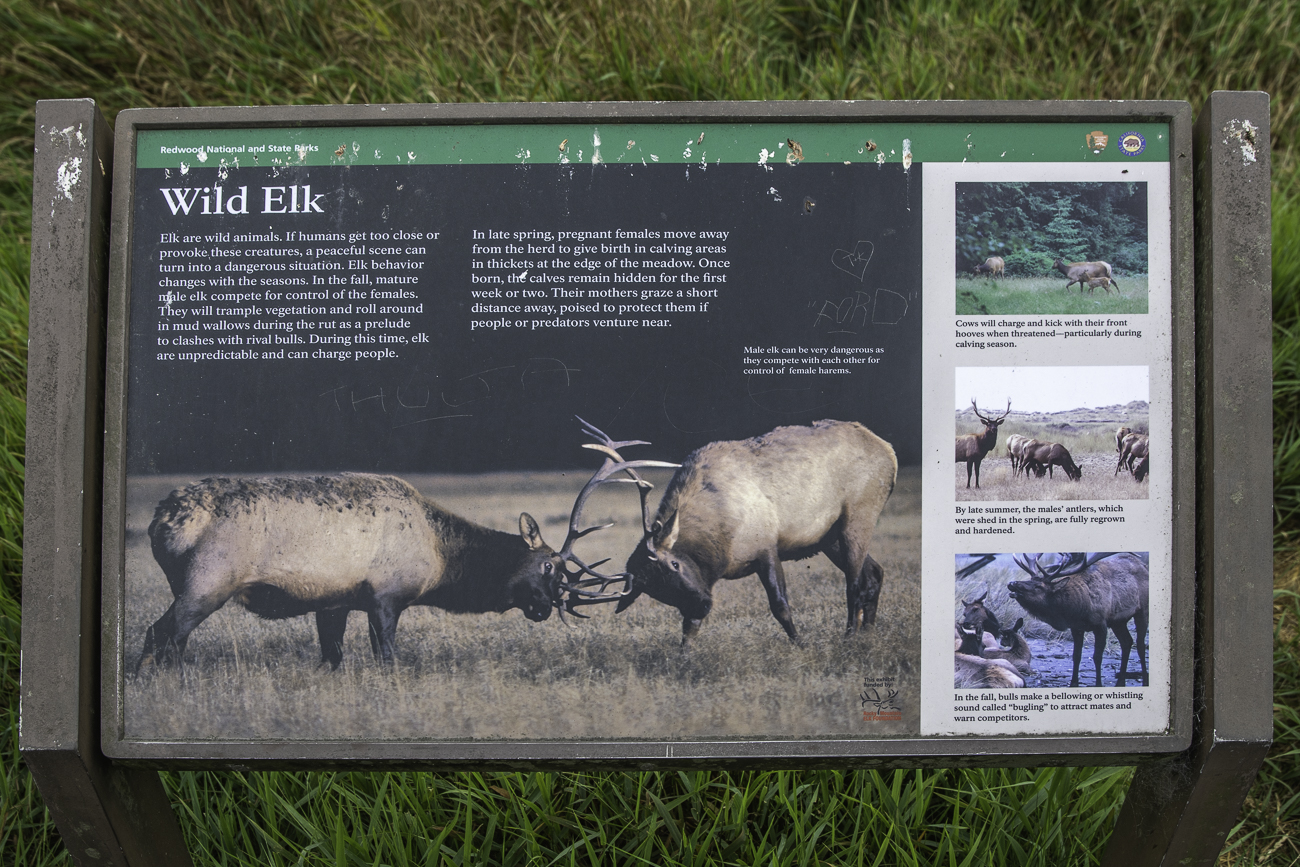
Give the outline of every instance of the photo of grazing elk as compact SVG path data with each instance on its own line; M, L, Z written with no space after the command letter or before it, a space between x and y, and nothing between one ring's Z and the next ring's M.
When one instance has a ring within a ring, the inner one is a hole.
M985 415L979 411L974 398L971 398L971 406L979 422L985 426L982 433L959 434L956 438L956 461L966 465L967 486L969 489L972 471L974 471L975 487L979 487L980 467L985 457L996 448L999 427L1005 420L1010 411L1010 399L1008 399L1007 410L1000 416L994 417Z
M1093 663L1088 686L1147 684L1149 665L1146 642L1149 613L1148 555L1144 553L1100 553L957 555L956 595L959 615L956 626L955 653L1009 664L1029 687L1081 686L1080 668L1087 634L1093 636ZM999 640L961 622L962 600L978 595L992 617L1013 625L999 627ZM962 567L992 557L978 576L962 576ZM1140 673L1129 669L1135 648Z
M1054 474L1054 468L1059 466L1070 481L1079 481L1082 477L1082 470L1074 463L1068 450L1058 442L1041 442L1035 439L1031 439L1022 444L1020 463L1026 476L1032 471L1036 477L1042 478L1045 473L1051 478ZM1016 468L1014 460L1012 469Z
M968 487L961 465L963 444L978 438L965 432L988 419L973 406L959 405L955 414L959 460L954 478L957 501L984 501L1145 499L1150 495L1144 466L1140 479L1136 467L1144 455L1150 414L1147 367L1080 366L1076 367L1006 367L956 368L955 376L956 395L979 391L1005 390L1011 394L1008 412L999 422L1006 440L982 456L978 487ZM1119 473L1115 461L1118 453L1122 466L1134 465L1129 475ZM1132 440L1128 454L1124 450L1125 436Z
M485 528L449 512L397 477L357 474L303 478L210 478L173 492L158 505L148 531L154 555L176 599L146 632L139 667L181 662L190 632L231 598L262 619L281 620L314 612L323 662L339 669L348 614L355 609L367 612L371 648L376 659L391 666L398 618L411 605L427 605L458 613L504 612L518 607L529 620L544 622L554 609L617 599L587 590L593 579L609 585L618 579L595 572L573 553L573 542L590 532L577 529L583 504L597 485L614 480L613 475L637 468L677 466L660 461L616 461L608 457L576 499L566 539L558 552L545 543L535 518L521 512L518 536ZM612 443L601 431L583 423L603 451L633 443ZM573 582L568 564L594 577Z
M1121 468L1127 469L1136 481L1141 481L1146 478L1148 461L1149 435L1122 427L1117 430L1116 436L1118 459L1113 475L1118 475Z
M1149 313L1149 275L1154 264L1149 261L1148 191L1146 182L1060 182L961 182L956 184L954 232L955 261L954 284L957 315L1122 315ZM995 276L991 263L999 263Z
M668 485L654 518L644 515L645 536L626 564L632 580L632 591L618 603L616 611L622 612L644 594L681 611L683 646L690 642L714 606L714 584L757 574L763 585L771 612L792 642L800 644L788 596L783 561L801 560L822 552L845 574L847 606L847 635L875 622L884 573L869 553L876 524L895 485L898 464L891 446L858 423L823 419L810 426L781 427L750 440L714 442L690 454Z

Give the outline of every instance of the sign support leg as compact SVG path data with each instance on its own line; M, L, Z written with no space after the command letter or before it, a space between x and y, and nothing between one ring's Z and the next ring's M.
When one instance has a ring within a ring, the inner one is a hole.
M1272 492L1270 135L1268 94L1252 92L1215 92L1203 108L1194 127L1196 259L1197 430L1197 563L1198 581L1194 731L1191 749L1179 756L1139 767L1102 862L1107 865L1214 865L1272 741L1272 618Z
M20 748L67 847L78 864L147 867L192 864L177 822L157 772L114 765L103 756L100 745L100 603L105 303L113 136L93 100L45 100L37 103L29 341Z

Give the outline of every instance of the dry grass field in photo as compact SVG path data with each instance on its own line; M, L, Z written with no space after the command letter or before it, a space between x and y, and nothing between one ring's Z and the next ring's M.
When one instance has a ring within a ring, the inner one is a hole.
M567 628L557 617L533 624L518 611L470 616L419 606L407 609L398 625L396 664L387 670L371 659L365 614L350 615L340 671L321 666L314 616L264 621L231 602L198 626L189 638L184 671L148 669L134 677L146 628L170 606L172 594L150 551L146 530L159 499L196 478L135 478L128 487L127 528L125 732L128 738L317 738L438 739L661 738L875 736L915 733L919 725L920 569L920 472L905 468L877 528L871 551L886 572L876 625L846 640L844 576L823 556L785 564L790 599L805 648L792 645L771 613L757 576L717 584L713 609L689 649L682 649L680 614L645 595L621 615L608 604L582 609L592 617ZM540 522L545 540L557 547L564 539L571 505L587 474L553 473L405 477L421 492L460 515L496 529L517 532L519 512L528 511ZM608 571L618 571L641 537L638 499L627 485L599 489L585 508L584 526L616 520L616 526L581 540L577 551L589 561L609 556ZM893 679L902 700L902 721L862 723L860 694L865 679ZM669 477L653 473L652 509Z
M978 489L972 472L969 489L965 462L955 463L955 482L958 501L1085 500L1118 500L1147 499L1149 495L1149 478L1138 483L1126 469L1115 472L1118 456L1115 446L1115 430L1123 425L1140 432L1147 432L1149 423L1149 404L1137 400L1127 405L1077 409L1052 413L1011 412L998 431L997 447L982 460ZM1071 482L1060 467L1053 467L1051 474L1041 478L1013 472L1007 447L1007 438L1015 434L1062 444L1082 471L1081 480ZM971 409L956 412L956 434L979 433L984 429Z

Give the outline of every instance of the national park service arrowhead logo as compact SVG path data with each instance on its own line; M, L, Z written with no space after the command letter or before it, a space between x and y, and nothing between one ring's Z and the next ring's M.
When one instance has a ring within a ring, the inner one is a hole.
M1085 137L1086 146L1095 153L1098 154L1107 147L1109 136L1100 130L1087 133Z

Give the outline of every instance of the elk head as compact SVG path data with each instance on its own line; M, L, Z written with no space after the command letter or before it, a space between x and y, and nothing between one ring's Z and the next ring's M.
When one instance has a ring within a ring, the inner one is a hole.
M623 600L632 593L632 576L628 573L605 574L596 570L606 559L588 565L574 551L575 542L587 535L614 525L606 524L580 529L582 511L590 495L603 483L631 483L638 486L644 516L647 493L654 486L639 475L635 469L649 467L677 468L678 464L648 460L625 461L619 453L619 448L650 443L641 440L613 441L604 432L579 417L585 433L596 441L582 446L605 454L605 461L579 493L572 508L566 539L558 551L546 544L534 519L526 513L520 515L520 532L531 553L510 581L510 596L531 620L547 620L553 607L564 621L566 612L583 618L575 609L580 606ZM577 568L570 572L570 564Z
M971 399L972 407L979 421L985 425L985 429L983 437L991 437L996 441L997 430L1005 420L1009 414L1010 404L1010 398L1008 398L1006 410L999 416L994 417L986 415L980 412L974 398Z
M1099 552L1089 555L1082 553L1062 553L1056 562L1045 565L1041 562L1042 554L1035 554L1031 560L1029 555L1015 555L1013 559L1019 567L1029 575L1031 580L1008 582L1008 591L1017 602L1023 605L1028 600L1031 604L1044 601L1070 578L1084 572L1099 561L1112 556L1119 552Z

